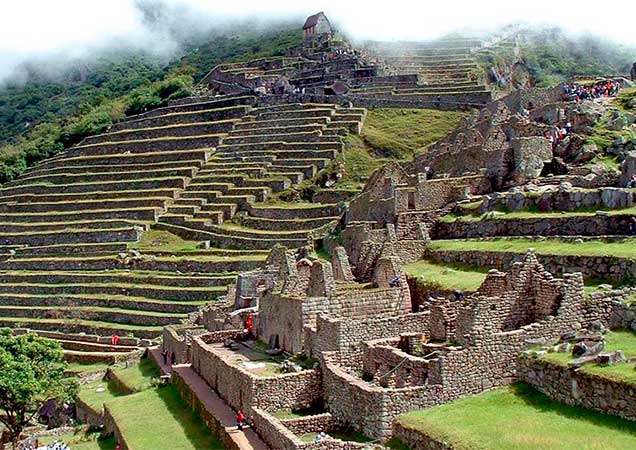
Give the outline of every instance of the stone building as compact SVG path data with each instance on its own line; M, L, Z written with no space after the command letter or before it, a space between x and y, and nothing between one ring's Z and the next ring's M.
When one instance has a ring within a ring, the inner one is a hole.
M319 12L319 13L312 15L307 18L303 27L304 38L307 40L316 38L323 35L332 34L333 30L331 25L329 21L324 12Z

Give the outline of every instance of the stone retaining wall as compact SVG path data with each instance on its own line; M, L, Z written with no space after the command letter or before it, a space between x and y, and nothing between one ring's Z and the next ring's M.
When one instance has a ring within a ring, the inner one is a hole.
M423 430L417 429L413 429L404 425L399 420L395 420L393 426L393 436L404 443L412 450L454 450L454 448L448 444L436 440L432 437L426 434Z
M578 406L630 420L636 420L636 385L617 381L597 375L587 373L583 371L560 365L524 354L517 359L517 375L520 380L528 383L554 400L565 404Z
M265 377L258 376L237 365L228 359L220 352L204 341L205 336L192 338L192 364L195 371L233 408L242 410L250 417L253 406L270 411L288 408L295 409L309 408L322 398L322 393L320 372L316 370L306 370L301 372Z
M567 273L581 272L586 279L604 280L608 282L621 282L627 274L636 274L636 261L630 259L607 256L550 255L537 254L540 263L550 272L556 275ZM515 262L522 261L525 255L524 253L482 251L476 250L448 251L443 250L435 250L427 253L427 257L438 263L456 263L502 270L509 270Z
M457 220L451 223L443 222L437 222L432 233L435 239L462 239L474 237L515 236L557 236L561 235L582 236L617 235L629 235L628 223L630 215L614 215L610 216L602 215L561 217L555 213L554 217L543 217L519 219L487 219L472 221Z

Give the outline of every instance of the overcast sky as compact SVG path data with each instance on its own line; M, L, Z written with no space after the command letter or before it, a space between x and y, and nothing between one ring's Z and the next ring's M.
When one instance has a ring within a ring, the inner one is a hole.
M590 7L586 1L552 0L517 1L511 0L394 0L381 2L373 0L310 1L304 0L162 0L175 15L183 15L186 26L194 20L197 26L212 26L229 18L258 17L265 19L299 18L323 10L344 31L357 38L385 40L400 39L426 39L461 27L486 28L517 21L559 25L570 31L597 34L623 43L636 44L636 0L616 0L609 2L596 2ZM149 33L142 24L142 16L134 0L2 0L0 20L0 78L7 75L19 62L34 56L62 55L79 56L96 47L113 43L165 50L169 45L164 38Z

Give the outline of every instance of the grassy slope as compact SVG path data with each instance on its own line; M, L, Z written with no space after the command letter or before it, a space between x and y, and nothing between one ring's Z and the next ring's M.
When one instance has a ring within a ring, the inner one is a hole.
M437 439L449 443L458 450L478 449L501 450L521 450L540 449L563 450L607 450L632 448L636 447L636 432L632 422L557 403L527 386L520 384L495 390L430 409L402 415L398 420L407 426L424 431Z
M148 359L142 359L139 364L123 369L114 369L119 380L131 390L138 391L142 391L150 388L152 379L156 378L160 375L159 370L154 363L155 362ZM104 403L124 395L118 391L114 384L105 380L98 380L82 386L78 397L96 411L100 411Z
M422 277L425 283L438 285L443 289L448 290L459 289L465 291L475 291L482 283L487 275L486 270L482 270L454 265L445 265L432 263L426 260L422 260L404 266L403 269L410 275L418 278Z
M133 449L157 449L164 448L168 437L170 450L198 450L202 449L211 450L224 448L219 442L181 400L176 390L173 386L148 390L129 396L119 398L109 402L108 406L126 440Z
M360 189L368 177L377 169L388 162L395 160L403 161L411 159L415 154L423 152L427 146L435 142L457 126L464 113L451 111L400 109L376 109L368 111L361 136L349 136L346 141L345 149L342 159L345 165L346 175L336 187L343 189Z
M634 363L629 363L625 362L611 366L604 366L596 364L585 364L581 370L585 372L610 378L618 381L636 384L636 371L634 368ZM615 330L607 333L605 351L623 351L628 358L636 356L636 334L628 330ZM544 359L561 364L566 364L573 359L570 354L562 353L549 353L543 356Z

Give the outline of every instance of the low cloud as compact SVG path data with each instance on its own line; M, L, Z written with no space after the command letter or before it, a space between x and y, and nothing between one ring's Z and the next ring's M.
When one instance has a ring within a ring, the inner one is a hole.
M249 22L251 27L263 27L270 23L295 20L300 28L304 16L323 10L340 29L353 38L383 40L429 39L457 29L487 31L509 23L521 21L532 24L555 25L574 33L600 36L629 45L636 44L633 23L636 7L633 1L620 0L604 5L587 6L579 1L559 1L537 0L524 6L508 0L453 0L433 6L428 2L397 0L382 3L357 0L334 1L260 0L60 0L45 2L38 0L10 0L5 2L0 20L0 80L9 76L25 61L42 61L42 65L89 57L105 49L121 48L145 51L168 58L176 54L181 43L194 39L197 35L214 31L243 31L245 26L237 24Z

